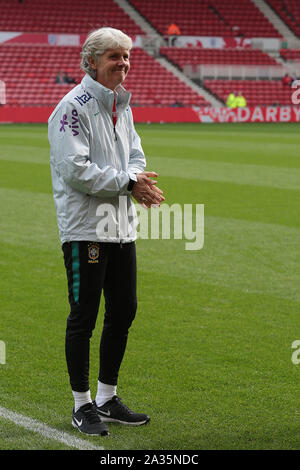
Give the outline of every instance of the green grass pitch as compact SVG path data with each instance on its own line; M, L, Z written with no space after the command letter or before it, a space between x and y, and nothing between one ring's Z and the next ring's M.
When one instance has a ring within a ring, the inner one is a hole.
M68 312L66 279L58 236L49 167L49 150L46 125L1 125L0 130L0 238L1 306L0 339L6 344L6 364L0 364L0 406L39 420L54 428L111 449L300 449L300 407L299 398L300 366L292 362L292 342L300 339L299 321L300 309L300 145L299 124L272 124L166 125L136 125L147 157L147 169L157 171L168 204L205 204L205 241L202 251L185 251L185 240L138 240L138 313L130 332L127 349L120 373L118 393L128 406L151 415L151 425L134 429L110 424L111 436L105 439L84 436L70 426L73 399L69 385L64 356L64 332ZM68 449L65 445L21 428L0 418L0 449ZM96 391L98 368L98 348L103 315L103 303L91 343L90 383L93 398Z

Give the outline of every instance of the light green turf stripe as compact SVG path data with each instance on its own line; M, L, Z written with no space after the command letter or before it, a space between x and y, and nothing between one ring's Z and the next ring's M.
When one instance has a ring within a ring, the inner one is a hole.
M285 189L300 190L300 169L296 168L278 167L218 162L204 161L184 158L180 159L153 156L148 158L148 166L150 165L158 172L159 176L165 176L217 182L227 182L237 184L271 187Z
M186 240L137 240L139 269L150 272L163 274L230 288L251 293L265 294L296 301L300 301L300 267L299 263L300 253L300 247L299 243L300 229L247 221L219 217L205 216L205 236L203 249L198 251L185 251Z
M6 144L2 144L0 151L0 161L4 161L28 163L36 163L50 165L50 153L48 147L35 145L35 146L23 144L23 146L19 145Z
M79 243L77 242L72 242L72 264L73 284L73 294L75 302L78 302L79 298L80 282L80 270L79 249Z
M149 145L160 148L171 148L178 149L191 148L202 150L208 148L216 148L222 151L229 149L233 151L237 150L241 153L252 151L255 154L261 152L279 152L285 148L285 156L291 152L296 152L296 148L299 143L299 137L294 135L284 136L280 133L266 136L256 133L248 133L243 135L239 133L232 133L214 134L212 133L206 134L202 132L182 133L173 131L173 133L169 133L167 138L165 133L160 135L157 133L150 134L144 133L144 140L149 139ZM286 141L282 142L283 137L286 137Z
M52 194L38 193L7 188L0 188L0 210L1 214L0 221L0 239L3 241L9 241L13 243L21 243L24 245L33 245L37 249L54 250L59 254L60 245L55 207Z

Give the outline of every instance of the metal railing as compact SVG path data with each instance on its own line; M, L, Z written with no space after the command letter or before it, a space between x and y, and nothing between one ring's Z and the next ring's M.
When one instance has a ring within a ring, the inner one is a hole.
M2 80L0 80L0 106L6 104L6 85L4 81Z

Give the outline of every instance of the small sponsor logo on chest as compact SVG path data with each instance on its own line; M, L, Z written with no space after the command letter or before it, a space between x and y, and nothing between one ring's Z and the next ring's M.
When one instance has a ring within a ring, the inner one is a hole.
M74 108L72 111L72 122L70 122L69 123L67 114L64 114L61 121L60 122L61 127L60 128L60 132L65 132L65 128L66 126L70 128L72 131L73 136L77 136L79 133L78 118L78 114L76 110Z
M83 95L77 96L74 98L80 105L81 106L82 106L88 102L92 97L88 92L84 93Z

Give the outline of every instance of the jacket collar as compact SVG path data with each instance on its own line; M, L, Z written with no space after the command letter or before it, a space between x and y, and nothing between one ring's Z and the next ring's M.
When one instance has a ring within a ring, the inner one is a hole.
M91 77L87 73L82 80L81 83L84 90L89 92L96 100L102 102L108 111L111 112L113 107L114 93L113 91L105 87ZM126 108L129 104L131 97L131 93L127 92L123 86L119 85L116 89L116 103L118 110L118 114L121 114Z

